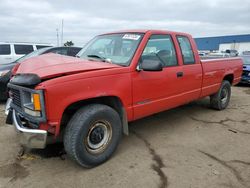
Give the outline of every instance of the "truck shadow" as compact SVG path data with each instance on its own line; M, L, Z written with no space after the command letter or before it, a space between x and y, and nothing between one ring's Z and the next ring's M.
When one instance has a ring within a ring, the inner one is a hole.
M233 87L241 87L250 88L250 84L242 83L240 83L235 86Z
M0 101L0 105L5 105L6 103L6 101Z
M31 154L37 155L42 158L49 158L58 157L62 159L63 161L65 158L65 156L66 152L65 152L63 143L54 143L56 144L51 144L47 145L45 149L33 149L29 151L27 151Z
M179 119L192 111L197 111L201 110L206 111L213 111L213 110L209 108L209 100L207 99L204 99L197 101L169 110L158 113L141 119L137 120L133 122L129 123L130 135L128 137L133 136L133 132L138 132L142 131L151 132L153 128L156 132L155 128L163 129L167 131L166 129L170 128L170 126L167 122L171 121L172 122L178 126L182 126L177 122L176 116L180 117ZM51 158L58 157L64 160L65 158L66 153L64 149L63 143L55 143L57 144L53 144L47 145L48 146L44 149L33 149L27 152L38 156L42 158ZM153 131L152 134L154 134ZM125 143L120 143L123 144Z

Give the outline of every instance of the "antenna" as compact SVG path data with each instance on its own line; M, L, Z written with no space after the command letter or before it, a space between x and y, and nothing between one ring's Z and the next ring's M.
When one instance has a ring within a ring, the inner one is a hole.
M62 26L61 39L61 46L63 46L63 32L64 24L64 20L62 18Z

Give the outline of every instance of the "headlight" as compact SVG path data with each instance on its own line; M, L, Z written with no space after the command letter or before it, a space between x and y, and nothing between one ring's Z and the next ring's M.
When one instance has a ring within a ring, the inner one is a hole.
M40 94L36 93L32 93L24 91L24 101L23 105L25 113L26 113L32 116L41 117L41 112L42 108L41 107L41 103Z
M8 70L4 71L0 71L0 77L4 76L5 75L10 71Z

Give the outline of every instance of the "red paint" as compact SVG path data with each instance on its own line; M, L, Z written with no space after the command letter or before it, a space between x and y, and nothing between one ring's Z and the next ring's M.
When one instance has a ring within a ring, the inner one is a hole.
M115 96L120 99L127 113L127 117L129 121L137 119L165 110L175 107L203 97L208 96L217 92L224 77L231 73L234 77L233 84L239 83L242 71L242 59L236 58L201 61L199 57L195 42L190 35L182 33L152 30L134 30L132 31L120 31L123 33L136 32L145 34L135 54L129 67L122 67L112 64L82 60L77 58L68 57L51 54L44 55L27 60L20 65L17 73L33 73L47 80L38 85L36 89L45 89L45 99L46 111L48 120L47 127L55 127L56 135L59 133L62 116L64 111L69 105L78 101L105 96ZM145 46L149 38L153 34L171 34L176 50L178 62L179 66L163 68L163 71L157 72L136 71L138 61ZM189 65L183 65L183 62L180 48L176 39L176 35L183 35L188 37L191 43L195 56L195 64ZM183 77L177 78L176 73L180 71L184 73ZM42 127L47 128L44 124Z

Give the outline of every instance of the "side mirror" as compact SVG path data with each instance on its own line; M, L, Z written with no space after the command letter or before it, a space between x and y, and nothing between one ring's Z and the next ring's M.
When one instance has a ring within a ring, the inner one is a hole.
M156 60L148 60L146 59L141 62L143 63L140 63L139 68L139 70L150 71L162 71L163 67L161 61L159 60L160 61Z

